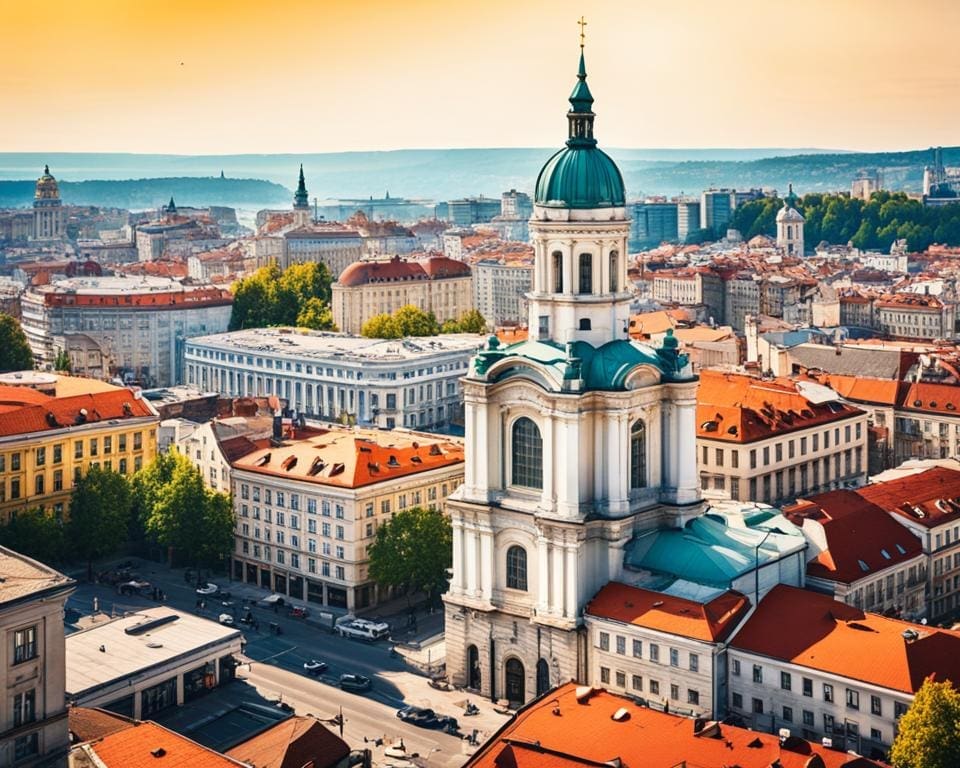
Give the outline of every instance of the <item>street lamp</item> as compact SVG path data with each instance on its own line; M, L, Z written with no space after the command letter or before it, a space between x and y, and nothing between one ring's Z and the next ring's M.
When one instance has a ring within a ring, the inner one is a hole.
M769 530L755 547L755 609L759 602L759 551L760 549L767 539L774 531Z

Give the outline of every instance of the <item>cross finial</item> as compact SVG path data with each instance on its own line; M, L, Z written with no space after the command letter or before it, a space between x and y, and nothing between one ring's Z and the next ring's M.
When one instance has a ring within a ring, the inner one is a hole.
M580 19L577 23L580 27L580 45L582 51L584 49L585 41L585 27L587 23L582 15Z

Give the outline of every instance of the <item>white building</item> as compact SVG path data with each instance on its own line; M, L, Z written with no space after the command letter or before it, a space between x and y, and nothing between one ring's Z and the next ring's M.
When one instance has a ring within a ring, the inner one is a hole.
M637 531L683 520L700 512L694 437L696 379L671 334L659 349L629 340L627 332L632 295L628 287L626 249L630 229L622 177L614 162L595 146L591 97L582 56L578 80L570 99L568 145L549 159L538 177L530 233L535 252L533 290L528 294L530 339L504 348L494 337L478 355L463 381L468 461L464 485L447 501L454 532L453 576L445 599L447 670L453 682L519 705L565 680L586 678L587 654L580 639L584 605L605 583L620 576L625 547Z
M527 308L526 295L532 287L533 271L533 264L490 259L477 262L473 266L474 306L492 327L507 324L521 324L527 320Z
M481 342L481 337L465 334L451 334L395 340L378 340L332 333L273 328L247 330L189 339L185 344L185 383L216 390L226 397L276 395L297 413L332 421L343 419L383 427L439 427L459 420L462 412L461 378L466 373L471 357Z
M793 193L791 184L783 206L777 214L776 218L777 240L777 245L787 256L804 256L804 217L795 209L796 198Z

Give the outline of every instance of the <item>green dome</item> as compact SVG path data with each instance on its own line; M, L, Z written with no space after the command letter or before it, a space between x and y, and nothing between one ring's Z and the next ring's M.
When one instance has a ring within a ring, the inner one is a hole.
M553 155L540 172L536 185L535 202L540 205L583 209L625 206L625 193L622 175L613 160L605 153L594 146L567 146Z

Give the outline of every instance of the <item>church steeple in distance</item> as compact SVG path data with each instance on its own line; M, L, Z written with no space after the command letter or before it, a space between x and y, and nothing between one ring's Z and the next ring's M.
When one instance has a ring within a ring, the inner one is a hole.
M298 210L303 209L309 210L309 206L308 193L305 184L303 165L300 166L298 186L294 198L294 209Z

